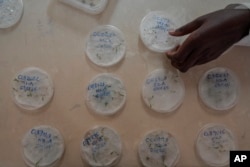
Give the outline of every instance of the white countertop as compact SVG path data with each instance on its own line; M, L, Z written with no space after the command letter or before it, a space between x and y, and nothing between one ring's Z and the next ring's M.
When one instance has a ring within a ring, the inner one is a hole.
M157 68L172 68L165 55L151 52L143 45L139 37L139 27L141 19L149 12L155 10L163 10L175 15L184 23L190 21L198 16L224 7L234 0L127 0L110 0L106 9L102 14L95 16L90 15L63 4L55 0L24 0L24 13L20 22L12 28L5 30L0 30L0 128L1 135L0 140L0 167L25 167L21 154L21 139L30 128L41 124L50 125L59 129L64 137L66 149L60 167L69 167L84 166L80 156L80 143L85 132L96 125L107 125L114 128L121 136L123 143L123 156L117 167L136 167L140 166L137 153L138 144L146 132L156 129L164 129L174 135L180 147L181 157L177 167L200 167L204 165L196 155L194 147L195 140L200 129L207 123L220 123L225 125L233 131L237 139L239 150L250 150L250 48L244 47L235 47L218 59L205 65L193 68L186 73L180 74L185 83L186 93L183 104L171 115L158 114L151 111L146 107L141 99L141 89L144 79L149 72ZM23 111L15 105L11 97L11 80L18 71L28 66L36 66L48 72L54 81L55 93L51 103L44 108L39 113L31 114ZM227 67L234 71L239 79L241 87L240 100L234 108L225 114L215 114L208 109L200 102L197 91L198 82L203 73L209 69L218 66ZM105 117L94 115L86 108L85 97L87 84L95 75L104 72L116 73L124 82L127 92L127 102L122 111L111 117ZM112 68L103 68L93 65L86 57L84 50L86 36L94 27L102 24L110 24L116 26L124 33L127 46L125 58L122 62Z

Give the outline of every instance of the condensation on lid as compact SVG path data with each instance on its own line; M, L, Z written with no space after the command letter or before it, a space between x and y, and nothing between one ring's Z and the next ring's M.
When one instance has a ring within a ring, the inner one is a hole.
M8 28L15 25L21 18L23 13L23 1L21 0L0 0L0 28Z
M107 73L103 73L96 76L92 79L88 85L87 89L87 93L86 102L87 106L96 113L102 115L111 115L116 113L121 110L124 105L125 105L126 99L126 92L125 87L123 83L116 75Z
M180 150L178 145L174 137L169 133L163 130L154 130L156 131L149 132L142 140L138 147L138 151L140 160L144 167L174 167L178 162L180 158Z
M17 73L11 82L12 82L12 96L15 103L20 107L26 110L36 110L41 108L47 104L52 98L54 93L54 89L53 82L49 75L43 70L36 67L29 67L24 69Z
M172 49L180 43L180 38L169 35L169 31L177 28L176 22L174 19L174 17L163 11L153 11L149 13L142 19L140 26L140 36L142 41L147 48L152 51L156 52L163 53L171 49Z
M62 158L64 151L64 141L63 137L59 131L57 129L47 125L40 125L42 126L37 126L30 129L25 135L22 140L22 155L25 162L28 166L33 167L52 167L58 164L60 159Z
M99 66L103 67L107 67L112 66L118 63L124 58L126 49L125 41L123 33L116 27L115 27L111 25L105 25L103 26L99 26L95 28L94 29L88 36L87 40L86 41L86 46L85 51L87 56L91 62Z
M199 95L201 99L207 107L208 107L215 110L222 111L228 110L235 106L237 104L239 97L239 82L234 72L229 69L220 67L216 67L209 70L200 78L198 89Z
M235 150L236 148L236 140L232 132L227 128L223 125L219 124L211 123L206 125L202 128L198 134L196 142L196 150L198 154L198 155L204 163L210 166L215 167L223 167L229 164L229 154L230 150Z
M145 80L142 87L142 97L147 106L153 110L157 112L164 113L169 113L175 110L182 104L185 94L185 89L184 84L177 71L175 72L165 69L157 69L148 74L148 75Z
M86 161L89 165L97 167L109 167L114 166L120 161L122 154L122 142L119 135L118 134L115 130L107 126L97 126L93 128L86 132L80 146L82 159Z

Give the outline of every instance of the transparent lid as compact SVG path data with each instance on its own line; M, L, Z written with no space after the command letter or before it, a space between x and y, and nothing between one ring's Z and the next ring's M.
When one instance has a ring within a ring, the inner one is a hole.
M184 84L177 71L175 72L165 69L157 69L150 73L146 78L142 87L142 96L144 101L148 107L155 111L163 113L168 113L173 111L177 109L182 103L185 93L185 89Z
M52 99L54 91L52 79L50 77L46 72L38 68L34 67L30 67L24 69L16 74L12 81L12 95L15 103L20 107L27 110L35 110L40 108L44 106Z
M122 32L117 28L113 26L109 25L103 25L105 26L100 26L95 28L89 35L86 44L86 52L89 59L95 64L99 66L106 67L114 65L121 61L125 55L125 51L126 49L124 37Z
M239 82L235 74L230 70L226 68L217 67L209 70L203 75L199 82L198 92L201 99L204 103L207 106L215 110L227 110L233 107L237 104L239 95Z
M23 4L22 0L0 0L0 28L8 28L14 25L21 19L23 11Z
M95 14L99 14L104 11L107 5L108 1L109 0L60 0L60 1L76 8L82 10L87 13L95 15Z
M126 101L126 91L123 82L116 76L112 74L104 73L98 75L91 80L87 88L87 95L86 102L89 108L91 109L98 114L105 115L109 115L114 114L120 110L124 105Z
M215 124L206 124L200 131L197 138L196 143L196 150L199 156L207 165L215 167L220 167L225 166L229 164L229 158L230 150L235 150L236 148L236 144L234 136L231 131L224 126L225 125Z
M63 154L64 150L64 141L62 136L58 130L52 127L45 125L41 125L43 126L38 126L34 127L28 131L25 135L22 140L22 152L24 160L27 165L31 167L39 166L40 167L51 167L57 164L58 162L61 158Z
M179 147L174 137L169 133L165 131L161 130L157 130L149 133L144 137L139 145L138 150L140 160L144 167L174 167L178 162L180 158L180 152Z
M145 46L152 51L157 52L163 53L171 49L172 49L180 43L180 38L171 36L168 32L177 28L176 22L175 22L174 18L165 12L161 11L155 11L148 13L142 20L140 26L140 36Z
M82 157L89 165L97 167L108 167L116 165L119 161L122 155L122 143L120 137L115 130L111 129L110 127L104 126L97 126L85 133L84 137L81 143L81 149Z

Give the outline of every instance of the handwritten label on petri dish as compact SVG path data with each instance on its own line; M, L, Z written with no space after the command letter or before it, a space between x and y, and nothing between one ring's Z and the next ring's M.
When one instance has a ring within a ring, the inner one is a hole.
M39 76L34 76L22 75L18 75L18 76L15 80L16 82L20 82L19 90L26 92L28 91L30 92L34 92L40 89L39 88L37 85L37 84L40 80Z
M124 57L125 51L125 43L124 39L123 34L119 29L113 26L107 25L103 26L96 27L94 31L90 33L86 44L86 52L88 57L94 64L105 67L113 65L117 63Z
M153 137L149 137L145 139L145 140L148 145L148 149L149 147L150 152L155 153L166 153L168 141L168 138L163 136L155 136Z
M214 88L225 88L230 87L230 80L229 78L230 76L228 72L223 72L225 73L211 73L207 75L207 78L208 82L213 82L214 84Z
M31 133L31 135L35 136L37 140L37 143L35 147L38 149L49 149L54 145L53 140L52 134L44 130L40 129L32 129L30 133Z
M169 90L169 87L167 83L167 76L162 76L164 77L157 76L159 77L155 77L149 78L147 79L146 82L147 85L151 85L153 87L153 91L160 91Z
M103 135L102 135L98 132L93 132L95 133L91 134L85 138L82 144L84 145L82 146L88 147L86 146L90 146L92 147L92 151L97 152L98 152L99 149L103 148L106 144L106 142Z

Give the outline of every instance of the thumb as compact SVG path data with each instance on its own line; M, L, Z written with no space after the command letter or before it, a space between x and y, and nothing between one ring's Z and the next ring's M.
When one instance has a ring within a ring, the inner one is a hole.
M181 36L186 35L194 31L199 28L202 24L202 21L201 21L197 19L193 21L189 23L188 23L185 25L173 31L169 31L169 34L173 36Z

